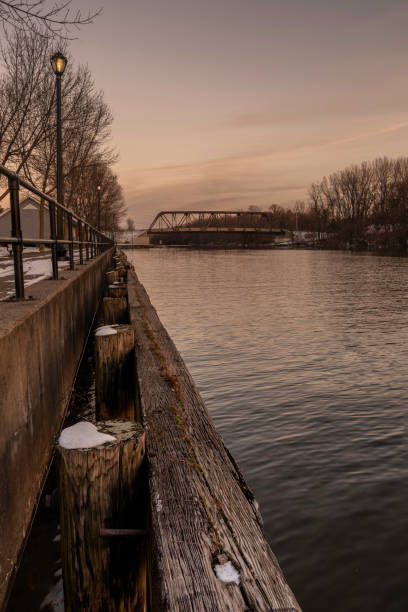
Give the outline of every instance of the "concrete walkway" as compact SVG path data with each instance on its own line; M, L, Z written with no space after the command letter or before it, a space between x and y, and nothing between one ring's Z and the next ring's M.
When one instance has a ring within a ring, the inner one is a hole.
M24 285L26 290L32 285L42 280L52 278L52 270L51 255L49 250L40 253L38 249L32 248L26 248L23 252ZM6 248L0 248L0 301L12 297L15 293L14 274L13 257L7 254ZM69 268L69 261L60 261L58 264L60 270ZM78 253L74 253L74 259L79 260Z

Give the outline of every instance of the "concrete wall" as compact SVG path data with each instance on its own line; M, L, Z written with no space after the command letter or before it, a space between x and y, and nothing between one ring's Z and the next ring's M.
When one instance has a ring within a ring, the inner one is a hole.
M52 454L54 440L61 427L75 374L87 334L100 298L104 280L104 274L111 257L111 251L107 251L92 262L80 267L77 271L63 273L66 280L43 281L29 288L34 300L17 303L0 303L0 608L4 607L8 592L38 499Z

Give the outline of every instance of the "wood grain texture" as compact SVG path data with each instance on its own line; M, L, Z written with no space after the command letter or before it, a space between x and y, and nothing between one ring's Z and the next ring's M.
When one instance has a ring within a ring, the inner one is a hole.
M119 279L120 280L123 282L127 282L127 271L126 267L122 264L119 264L117 268Z
M127 298L125 297L114 298L110 297L105 297L103 300L103 320L105 324L112 324L116 323L121 324L128 322L128 311Z
M106 272L106 280L108 285L111 284L115 283L114 282L119 280L119 274L117 270L113 270Z
M134 421L136 414L136 407L137 399L134 386L134 330L132 326L123 324L115 327L117 333L112 335L95 335L94 349L95 353L95 408L97 417L100 421L112 418L126 418Z
M123 420L96 423L98 430L115 436L116 440L93 448L68 450L57 445L59 472L61 542L65 603L65 611L70 612L84 610L92 612L126 610L144 611L146 607L146 555L144 541L100 538L100 528L143 528L144 501L141 471L145 450L145 434L140 424Z
M127 284L122 282L119 284L112 284L108 286L108 296L117 298L121 297L125 297L127 294Z
M231 611L252 610L282 612L301 610L284 577L277 561L264 537L261 518L254 497L247 486L237 465L217 432L194 382L176 348L160 321L134 271L130 271L128 277L130 321L135 330L135 350L140 397L146 434L150 496L152 543L151 557L152 573L151 608L155 611ZM240 574L240 584L222 582L215 576L214 565L229 559Z

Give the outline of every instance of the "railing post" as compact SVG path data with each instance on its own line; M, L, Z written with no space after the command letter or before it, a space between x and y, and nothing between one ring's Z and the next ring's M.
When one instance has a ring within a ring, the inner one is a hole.
M74 271L74 253L73 236L72 217L72 213L68 213L68 238L70 242L69 243L69 249L70 269Z
M23 251L22 236L20 219L19 198L19 184L18 177L9 177L10 204L12 225L12 236L18 239L18 242L12 244L13 253L16 299L24 299Z
M85 236L86 244L85 246L86 260L89 260L89 229L87 225L85 227Z
M83 227L82 222L78 218L77 223L78 230L79 250L79 260L81 266L83 263Z
M57 239L56 218L55 203L50 201L49 202L50 231L50 238L55 242L51 245L52 265L53 275L53 279L58 280L58 272L57 249Z

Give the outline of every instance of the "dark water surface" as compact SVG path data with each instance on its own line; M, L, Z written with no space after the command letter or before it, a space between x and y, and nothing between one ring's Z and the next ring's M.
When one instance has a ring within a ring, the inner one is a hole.
M305 612L406 612L408 608L407 570L408 566L408 474L407 449L408 259L336 252L290 251L192 251L184 249L152 249L127 252L156 309L191 371L217 427L241 467L261 506L267 538Z

